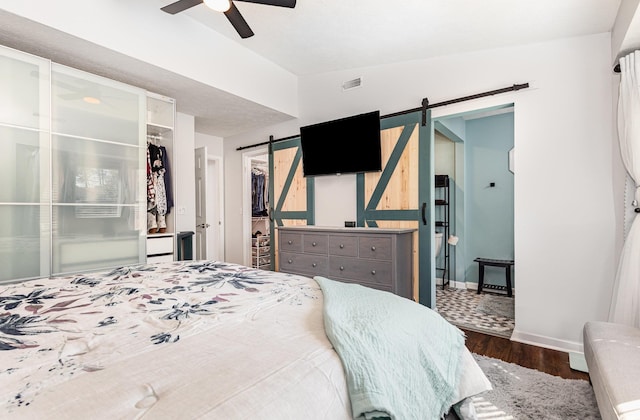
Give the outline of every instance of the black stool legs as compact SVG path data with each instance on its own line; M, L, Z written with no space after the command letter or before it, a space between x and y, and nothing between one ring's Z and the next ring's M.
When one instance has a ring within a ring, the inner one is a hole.
M515 264L513 260L499 260L484 258L476 258L474 261L479 263L479 279L477 293L478 295L482 292L484 284L484 274L486 265L491 266L500 267L504 267L506 271L506 283L507 295L512 298L512 287L511 270L511 266Z

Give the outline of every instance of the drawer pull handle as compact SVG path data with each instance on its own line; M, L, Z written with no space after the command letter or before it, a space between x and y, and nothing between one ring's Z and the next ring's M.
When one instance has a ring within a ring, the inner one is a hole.
M318 264L314 263L313 262L312 267L316 268L314 267L317 267L317 265Z
M314 242L312 244L313 247L317 246L317 244L318 243Z
M289 264L292 264L292 260L290 258L288 261Z
M288 244L291 245L292 244L292 240L288 240Z
M375 269L374 271L373 269L371 272L372 275L375 275L376 273Z
M343 271L344 271L344 266L340 266L340 270Z
M339 247L341 249L345 248L344 247L344 244L340 244Z
M375 251L376 249L375 245L374 247L373 245L371 248L372 251Z

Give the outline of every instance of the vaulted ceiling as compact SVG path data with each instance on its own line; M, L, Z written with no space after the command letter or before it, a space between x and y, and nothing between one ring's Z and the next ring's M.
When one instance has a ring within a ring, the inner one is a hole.
M241 2L234 3L256 35L242 40L222 13L214 11L201 4L171 17L183 23L224 36L240 50L263 57L296 77L319 73L498 48L612 31L621 4L619 0L547 0L525 1L501 0L407 0L400 2L376 0L359 1L329 0L299 0L293 9ZM291 115L184 76L54 29L23 16L18 16L3 9L12 0L0 0L0 44L6 45L52 59L57 62L79 68L129 83L176 98L179 111L196 116L196 130L221 137L291 119ZM148 10L149 20L164 14L160 9L172 0L136 0L136 7ZM215 56L217 52L202 38L197 48L203 57ZM624 0L621 5L631 8L634 16L639 0ZM628 49L633 42L629 32L622 37ZM68 9L70 18L81 18ZM157 31L167 31L162 26Z

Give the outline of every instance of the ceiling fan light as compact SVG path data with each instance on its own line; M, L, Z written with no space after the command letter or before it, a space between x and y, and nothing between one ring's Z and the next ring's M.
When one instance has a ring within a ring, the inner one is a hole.
M214 10L220 12L225 12L229 10L231 6L231 4L230 0L204 0L205 5Z
M90 96L85 96L84 98L83 96L83 101L87 103L96 105L101 103L100 99Z

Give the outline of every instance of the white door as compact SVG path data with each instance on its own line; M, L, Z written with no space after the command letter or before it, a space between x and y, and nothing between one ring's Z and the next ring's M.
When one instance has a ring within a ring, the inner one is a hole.
M220 261L224 260L224 256L222 252L223 246L222 217L223 212L222 209L222 165L221 158L208 156L207 185L207 219L210 225L207 236L207 252L206 259Z
M207 148L203 147L195 150L195 163L196 221L195 244L195 258L199 260L207 258L207 230L210 226L207 222L207 158Z

